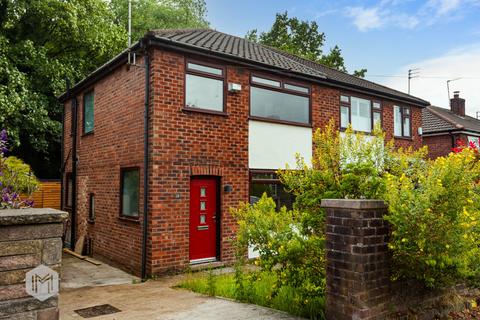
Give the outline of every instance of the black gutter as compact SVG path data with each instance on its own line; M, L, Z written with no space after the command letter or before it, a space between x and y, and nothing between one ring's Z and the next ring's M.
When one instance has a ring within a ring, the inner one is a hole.
M142 247L141 276L143 282L146 280L147 272L147 257L148 235L148 202L149 186L148 182L149 172L149 117L150 91L150 58L148 50L148 44L144 48L145 86L145 95L144 118L144 157L143 170L144 174L143 179L143 221L142 230L143 228Z
M76 236L76 219L77 197L77 161L78 163L77 154L77 132L78 124L77 126L78 118L78 101L75 96L72 100L71 107L73 120L72 151L72 195L71 220L70 229L71 227L71 240L70 242L71 248L75 248Z

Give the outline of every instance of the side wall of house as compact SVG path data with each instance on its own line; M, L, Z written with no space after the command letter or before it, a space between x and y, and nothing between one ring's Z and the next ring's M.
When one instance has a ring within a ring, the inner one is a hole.
M452 142L456 147L459 141L463 141L464 145L468 145L468 136L465 134L454 134L452 135L447 133L447 134L432 136L424 136L423 141L424 145L428 146L428 154L429 158L434 159L441 156L447 156L452 150Z
M92 247L94 255L100 255L132 273L139 274L141 257L141 217L142 207L143 143L144 78L144 69L136 67L128 68L124 66L119 68L87 90L78 95L78 127L77 154L78 158L77 175L77 239L81 236L93 239ZM140 172L140 187L139 220L128 220L120 217L120 170L127 167L138 167ZM64 150L66 164L65 173L72 173L71 101L67 101L65 105ZM83 135L83 93L94 90L94 133ZM95 221L88 220L90 194L94 194L95 202ZM142 58L137 63L142 64Z

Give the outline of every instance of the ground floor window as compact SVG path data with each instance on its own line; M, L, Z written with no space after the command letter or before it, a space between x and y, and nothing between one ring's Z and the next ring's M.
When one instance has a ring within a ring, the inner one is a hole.
M257 202L261 197L265 193L275 201L278 209L279 209L283 206L287 206L287 209L292 209L295 196L287 192L276 174L274 170L265 170L259 171L255 170L250 172L250 203L253 204Z
M139 214L139 174L139 168L121 168L121 195L121 216L136 218L138 218Z

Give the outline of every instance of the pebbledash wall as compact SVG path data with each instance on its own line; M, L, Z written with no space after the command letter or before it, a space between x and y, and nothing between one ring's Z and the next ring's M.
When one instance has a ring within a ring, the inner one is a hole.
M251 169L276 169L294 161L293 151L300 152L307 160L312 156L312 139L313 131L327 124L332 117L339 124L340 94L347 94L374 99L374 97L311 83L311 126L296 126L249 120L249 93L251 68L158 48L151 48L150 144L148 217L149 217L147 268L149 275L187 267L189 263L189 183L192 176L220 176L221 229L220 238L220 261L231 262L234 258L230 240L235 232L235 223L228 209L249 200L249 174ZM122 65L79 94L78 131L77 235L93 239L93 253L117 264L124 269L136 274L140 273L142 229L143 153L144 69ZM226 68L226 81L241 84L242 90L236 93L226 92L226 113L218 114L184 110L185 58L208 62L213 62ZM124 167L138 167L140 171L140 217L137 221L120 218L120 170ZM94 134L82 135L83 93L94 89L95 96L94 119ZM417 130L421 125L421 108L410 104L412 115L412 138L395 139L396 146L421 148L422 142ZM71 122L71 99L65 102L64 148L65 174L72 171L70 154L72 146ZM393 102L375 97L382 105L382 123L388 140L393 138ZM95 194L95 222L88 222L89 196ZM231 185L232 192L223 192L223 185ZM143 64L140 57L137 64Z

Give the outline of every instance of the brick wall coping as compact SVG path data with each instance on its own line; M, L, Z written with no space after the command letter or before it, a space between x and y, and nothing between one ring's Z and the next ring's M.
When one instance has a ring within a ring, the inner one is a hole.
M56 223L62 222L68 217L68 213L59 210L48 208L26 208L22 209L6 209L0 210L0 226L5 225L37 224Z
M321 199L321 207L326 208L334 208L355 209L375 209L386 208L386 204L383 200L367 199Z

